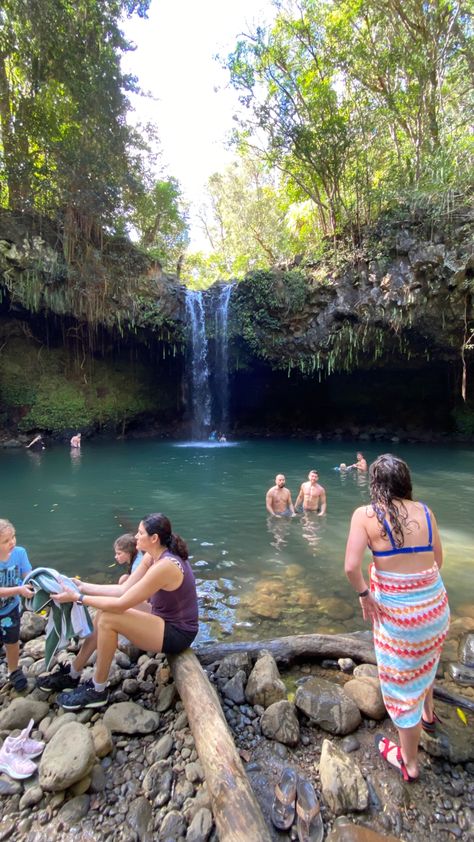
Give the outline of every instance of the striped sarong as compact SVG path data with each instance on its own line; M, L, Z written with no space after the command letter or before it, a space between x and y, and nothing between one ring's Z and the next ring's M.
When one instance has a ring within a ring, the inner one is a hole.
M382 693L387 711L396 727L407 728L417 725L421 719L424 699L435 678L443 644L449 629L449 610L447 594L436 563L431 568L417 573L399 573L377 570L372 563L370 571L372 596L377 601L382 613L382 617L374 622L374 644Z

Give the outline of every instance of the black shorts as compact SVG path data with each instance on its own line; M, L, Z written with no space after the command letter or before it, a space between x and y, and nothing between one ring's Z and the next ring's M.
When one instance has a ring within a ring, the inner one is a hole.
M12 611L7 614L2 616L0 614L0 644L11 644L19 642L20 630L20 613L17 605Z
M163 640L163 650L164 654L178 654L190 646L196 636L197 632L183 631L165 620L165 626Z

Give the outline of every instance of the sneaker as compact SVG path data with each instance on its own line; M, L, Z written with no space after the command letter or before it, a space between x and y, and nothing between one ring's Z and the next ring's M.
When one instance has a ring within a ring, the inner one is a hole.
M72 690L78 687L80 680L80 676L73 678L70 674L70 664L60 664L58 670L51 673L40 676L37 680L37 686L38 688L47 692L60 692L68 690Z
M5 740L0 751L0 771L5 772L12 778L18 780L30 777L36 772L37 766L34 762L13 750L10 743Z
M30 759L40 755L43 751L45 746L45 742L34 740L29 736L34 724L34 720L32 718L27 727L17 736L8 736L5 740L5 744L9 746L15 752Z
M27 679L23 672L22 668L20 667L9 674L9 680L11 684L16 691L20 692L26 689L27 685Z
M98 708L107 705L109 698L109 690L107 688L102 691L96 691L92 680L79 685L76 689L69 693L61 693L56 700L57 704L66 710L76 710L84 708Z

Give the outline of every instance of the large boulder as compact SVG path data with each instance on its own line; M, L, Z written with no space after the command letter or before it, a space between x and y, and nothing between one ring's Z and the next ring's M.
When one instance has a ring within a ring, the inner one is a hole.
M246 691L246 697L250 704L254 705L258 704L265 708L276 702L286 699L287 695L285 685L281 679L275 659L268 651L264 651L256 662L247 682Z
M24 729L32 718L36 724L48 714L49 706L46 702L28 697L18 697L0 711L0 730L6 730L11 731L17 729Z
M337 735L345 735L351 733L360 725L362 720L359 709L353 700L338 686L331 682L321 678L312 677L297 689L295 700L296 706L314 723L329 733Z
M368 676L358 678L353 678L344 685L343 690L355 703L363 715L376 720L382 720L387 714L380 687L379 679Z
M44 750L39 767L39 784L44 790L56 792L65 790L86 776L92 769L96 761L95 749L91 732L86 726L78 722L70 722L62 728L56 732Z
M319 768L323 798L325 802L335 815L341 815L348 812L362 811L367 809L369 796L368 787L357 763L352 756L345 753L327 739L324 739L322 747Z

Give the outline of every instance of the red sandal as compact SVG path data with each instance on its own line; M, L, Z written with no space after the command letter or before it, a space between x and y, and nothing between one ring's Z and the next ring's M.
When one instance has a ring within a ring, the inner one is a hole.
M391 766L399 771L403 778L408 783L412 783L418 780L418 776L411 776L408 772L402 756L401 749L398 745L382 735L378 733L375 737L375 744L379 753ZM390 758L389 756L389 752L395 752ZM383 748L380 747L382 743Z

